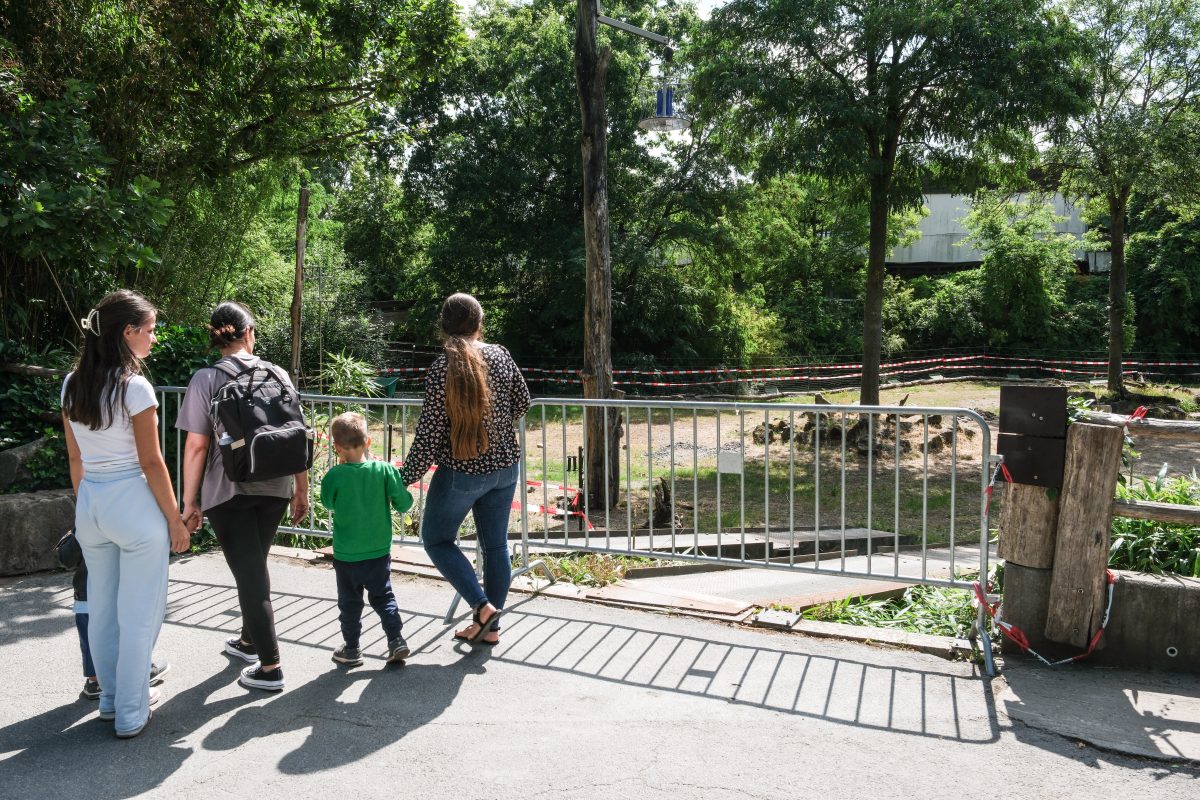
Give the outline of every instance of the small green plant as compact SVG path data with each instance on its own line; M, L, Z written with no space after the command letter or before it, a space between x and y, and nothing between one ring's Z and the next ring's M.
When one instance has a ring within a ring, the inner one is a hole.
M560 557L540 556L558 580L564 580L576 585L602 587L620 581L629 569L635 567L651 567L671 565L676 562L644 557L586 553L579 553Z
M1114 518L1108 566L1115 568L1160 574L1169 573L1200 578L1200 526L1161 523L1156 521ZM1182 505L1200 505L1200 483L1195 472L1189 477L1166 478L1166 464L1155 479L1117 484L1117 495L1119 499L1148 501Z
M380 396L380 387L376 380L377 370L372 365L344 353L340 354L328 353L326 362L318 377L318 385L322 393L336 396L369 398Z
M977 617L969 593L963 590L932 586L915 586L907 589L900 598L874 599L854 597L812 607L801 612L804 619L902 630L912 632L945 636L965 636Z

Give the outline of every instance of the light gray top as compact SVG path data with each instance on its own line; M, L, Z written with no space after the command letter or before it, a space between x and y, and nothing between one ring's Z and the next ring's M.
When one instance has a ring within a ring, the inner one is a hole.
M217 442L220 431L214 431L210 410L212 400L217 390L230 379L228 375L215 367L207 367L197 371L190 381L179 411L176 427L181 430L210 436L208 451L200 493L201 510L206 511L231 499L236 495L252 495L290 498L293 493L293 478L289 476L256 482L233 482L226 477ZM245 353L237 353L223 358L216 363L227 362L241 370L261 363L260 357ZM280 374L282 379L287 380L286 374Z

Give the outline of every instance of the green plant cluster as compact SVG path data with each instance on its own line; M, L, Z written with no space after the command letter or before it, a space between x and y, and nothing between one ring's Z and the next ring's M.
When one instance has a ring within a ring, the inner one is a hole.
M1109 556L1109 566L1113 568L1160 574L1177 574L1190 577L1200 577L1200 526L1161 523L1156 521L1115 518L1112 527L1112 539ZM1154 480L1145 479L1117 485L1118 499L1136 500L1192 506L1200 505L1200 481L1195 472L1189 477L1165 478L1165 467Z
M855 597L812 607L801 612L804 619L895 629L932 635L964 637L976 620L976 612L969 593L962 590L931 586L914 586L904 591L903 597L887 599L870 599Z

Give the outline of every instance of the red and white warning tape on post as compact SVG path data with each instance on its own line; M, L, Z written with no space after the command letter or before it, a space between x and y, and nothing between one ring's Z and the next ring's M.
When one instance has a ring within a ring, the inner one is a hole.
M1049 660L1031 647L1028 637L1020 627L1004 620L1002 616L1002 601L990 602L981 581L972 582L973 597L972 605L977 608L983 608L999 630L1025 652L1031 654L1044 664L1053 667L1081 660L1089 656L1095 649L1108 623L1110 616L1116 579L1113 571L1105 569L1107 588L1107 604L1100 626L1089 642L1087 649L1082 653L1054 661ZM985 516L989 511L994 488L998 475L1002 474L1006 482L1013 483L1012 475L1001 460L994 471L986 491ZM1139 407L1129 419L1140 419L1146 412L1145 407ZM986 635L985 631L980 631L980 635Z
M1031 647L1028 637L1020 627L1006 621L1002 617L1001 601L990 603L979 581L973 582L972 587L974 594L973 605L984 609L1001 632L1020 647L1022 651L1031 654L1044 664L1051 667L1082 660L1092 654L1097 646L1110 618L1116 579L1112 570L1106 570L1107 594L1107 604L1100 626L1089 642L1087 649L1082 653L1054 661L1049 660ZM980 635L986 635L982 630Z

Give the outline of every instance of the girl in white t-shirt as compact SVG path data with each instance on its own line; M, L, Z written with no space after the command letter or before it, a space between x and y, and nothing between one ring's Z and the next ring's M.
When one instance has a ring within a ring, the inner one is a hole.
M145 298L127 289L107 295L81 322L84 339L76 369L63 381L62 404L72 482L76 496L76 535L88 565L89 643L100 687L100 718L115 721L116 736L127 739L139 734L148 722L160 692L149 687L152 651L164 617L167 591L168 549L183 553L190 543L189 525L180 516L170 477L159 446L156 393L142 373L142 362L155 342L156 309Z

